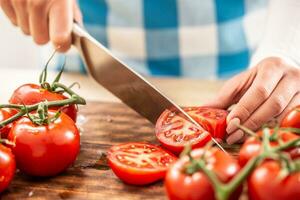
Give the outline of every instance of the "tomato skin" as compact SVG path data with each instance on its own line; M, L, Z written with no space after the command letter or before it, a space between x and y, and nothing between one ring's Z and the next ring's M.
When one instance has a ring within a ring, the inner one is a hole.
M73 120L62 112L58 119L48 125L39 126L32 123L28 117L23 117L16 121L9 134L8 139L16 143L12 148L13 152L15 156L18 168L23 172L29 175L45 177L57 175L66 169L75 161L80 149L80 139L79 132ZM54 116L56 111L49 111L49 116Z
M17 111L11 109L7 109L3 108L4 109L0 109L0 122L5 120L11 117L15 114L16 114ZM0 134L1 138L7 138L7 136L12 126L12 122L11 124L9 124L2 128L0 128Z
M292 109L286 114L281 123L281 127L285 127L300 128L300 105Z
M41 86L34 84L24 84L15 90L9 101L12 104L21 104L30 105L38 103L46 100L49 101L63 100L67 98L67 97L59 93L57 93L51 92L45 89L41 88ZM75 105L69 105L62 108L62 112L63 112L68 115L76 122L77 114L77 109ZM53 109L59 109L57 108L50 108Z
M165 161L170 164L177 159L174 155L157 146L146 143L141 142L137 143L138 142L128 143L113 146L108 152L108 161L109 165L114 173L119 178L124 182L128 184L137 185L146 185L155 182L164 178L167 170L168 166L161 166L153 168L147 168L140 166L139 167L135 166L131 166L120 162L117 157L123 154L125 151L121 149L130 149L132 145L132 147L139 149L146 144L149 148L155 149L154 153L156 152L161 153L165 157L160 157L159 163L161 163ZM139 155L146 153L147 155L147 152L143 152ZM150 154L152 153L154 152L150 152Z
M0 193L2 192L8 187L12 180L14 176L16 168L16 164L14 156L11 151L12 150L8 148L1 144L0 145Z
M169 200L215 200L215 194L214 189L212 185L206 175L202 171L197 172L192 175L188 175L184 173L184 167L188 162L188 158L186 157L181 158L171 166L166 175L165 182L165 186ZM224 183L228 182L237 174L240 169L240 166L234 158L218 149L214 148L209 150L209 155L207 160L208 164L212 170L216 173L217 177ZM231 200L238 199L242 191L242 186L240 186L230 197ZM196 158L204 154L204 149L196 149L192 151L192 156Z
M245 166L249 160L260 153L261 149L261 141L254 137L249 137L244 143L241 148L239 152L238 159L239 163L241 166Z
M249 137L244 143L240 149L238 158L240 166L245 166L250 159L257 155L261 152L262 145L262 141L255 137ZM281 138L283 142L288 142L296 139L300 137L294 133L281 131L279 133L279 137ZM286 151L289 152L292 158L296 158L300 157L300 154L299 149L290 149ZM278 141L275 141L270 143L273 147L278 145ZM259 131L257 134L262 137L262 131ZM273 130L271 129L269 134L273 134Z
M280 179L280 175L281 167L278 162L271 160L267 160L269 161L265 161L253 171L249 177L247 182L248 186L248 194L250 200L285 200L287 199L292 200L296 200L300 199L300 172L293 173L284 178Z

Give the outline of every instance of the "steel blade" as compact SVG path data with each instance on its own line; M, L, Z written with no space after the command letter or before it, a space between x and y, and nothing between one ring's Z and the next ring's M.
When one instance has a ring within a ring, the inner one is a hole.
M165 109L173 110L176 109L177 113L184 118L199 127L202 127L181 108L166 96L143 77L117 58L104 46L93 38L89 34L76 24L73 25L73 44L79 51L91 76L101 85L138 113L154 124ZM213 138L212 140L223 150L222 146Z

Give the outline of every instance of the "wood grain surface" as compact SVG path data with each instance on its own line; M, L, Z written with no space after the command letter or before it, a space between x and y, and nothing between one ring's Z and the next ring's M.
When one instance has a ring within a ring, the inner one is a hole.
M157 143L154 133L154 126L124 105L119 103L101 103L91 102L86 106L80 108L80 113L78 123L81 130L81 151L76 163L65 172L58 176L50 178L35 178L29 177L17 171L16 176L8 190L0 197L1 200L37 199L47 199L51 200L60 199L75 199L84 200L95 199L99 200L103 199L107 200L122 199L141 199L145 200L150 199L166 199L162 182L143 187L130 186L123 183L114 175L107 165L104 154L111 145L132 141L146 141L152 143ZM245 196L240 199L245 199Z

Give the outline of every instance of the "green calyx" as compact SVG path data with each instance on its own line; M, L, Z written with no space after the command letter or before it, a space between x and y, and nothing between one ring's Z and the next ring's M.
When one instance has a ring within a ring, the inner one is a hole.
M59 82L65 67L66 60L64 60L63 66L62 66L60 71L55 78L52 84L49 84L47 81L48 70L48 66L50 62L53 58L57 51L55 50L50 57L47 62L39 78L39 82L42 88L52 92L55 92L56 88L55 89L54 83L55 83Z
M43 102L39 103L37 108L37 112L36 114L32 114L27 112L27 115L30 120L35 124L40 126L43 125L48 125L58 119L61 113L61 110L58 110L55 114L54 116L50 117L48 114L48 105L45 103L48 101Z

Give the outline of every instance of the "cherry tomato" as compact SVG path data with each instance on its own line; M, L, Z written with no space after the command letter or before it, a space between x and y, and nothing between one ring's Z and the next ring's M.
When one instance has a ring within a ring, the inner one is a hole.
M222 140L224 139L226 132L227 123L226 122L226 118L228 114L229 113L225 110L220 109L205 107L189 107L191 108L186 108L186 110L199 124L203 126L204 129L211 133L214 138Z
M281 123L281 127L285 127L300 128L300 105L292 109L286 114Z
M15 90L9 101L10 103L15 104L21 104L30 105L38 103L46 100L49 101L53 101L66 99L67 97L59 93L57 93L51 92L45 89L41 88L41 86L34 84L24 84ZM62 108L62 112L66 113L68 115L76 122L77 114L77 109L75 105L69 105ZM59 109L57 108L51 108L54 109Z
M0 110L0 122L5 120L11 117L15 114L16 114L17 111L9 109L3 109L5 108L1 109ZM0 128L0 134L1 138L7 138L7 136L11 128L12 124L12 123L7 125L2 128Z
M179 116L176 113L169 110L164 111L157 121L155 129L156 135L162 146L176 154L179 154L183 149L185 145L190 144L195 148L204 146L207 142L211 140L211 135L217 137L217 139L223 139L225 134L226 124L226 120L227 112L222 110L203 107L188 107L183 109L194 118L203 128L198 127Z
M286 177L282 177L282 168L278 162L271 160L267 160L269 161L265 161L252 172L248 179L248 194L250 200L296 200L300 199L300 172L296 172L288 175Z
M29 175L36 176L54 176L68 168L75 160L79 152L80 146L80 139L79 132L74 122L70 117L63 113L53 122L48 125L35 125L29 118L24 116L15 122L7 138L16 144L12 148L14 154L16 158L17 166L20 170ZM49 117L54 116L56 111L49 111Z
M166 175L165 182L165 186L168 196L170 200L215 200L215 194L214 189L212 185L207 177L202 171L198 171L191 175L185 173L185 168L189 162L189 158L186 156L181 158L171 166ZM220 150L216 148L211 148L213 149L206 150L205 157L207 166L215 173L221 182L226 183L230 181L239 171L240 167L238 163L234 158ZM200 148L192 151L191 154L193 158L198 158L203 156L205 150ZM230 199L238 199L242 191L242 185L230 196Z
M240 150L238 158L239 162L240 165L243 166L252 158L260 153L262 146L262 141L256 137L249 137L242 146ZM299 136L294 134L294 133L283 131L279 131L278 133L278 137L279 138L285 143L296 139L300 137ZM295 158L300 157L300 154L299 149L289 149L288 151L292 157L293 158ZM275 141L271 142L271 146L277 146L278 144L278 139ZM260 132L256 133L260 136L262 136L262 131L258 131ZM270 134L273 134L274 130L270 130Z
M164 178L166 172L170 164L172 164L177 158L173 155L168 152L157 146L146 143L126 143L111 147L111 148L108 152L108 161L110 166L113 171L120 179L126 183L136 185L144 185L152 183Z
M8 148L1 144L0 145L0 193L2 192L8 187L14 176L16 168L16 165L14 156L11 151L12 150Z

